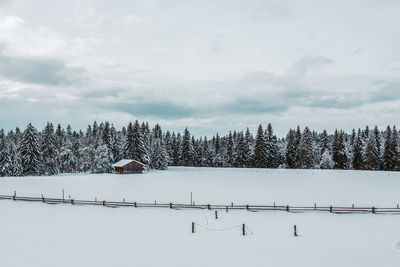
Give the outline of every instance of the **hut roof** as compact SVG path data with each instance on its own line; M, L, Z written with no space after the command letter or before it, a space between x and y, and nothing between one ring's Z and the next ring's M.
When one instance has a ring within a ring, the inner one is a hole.
M122 167L132 162L135 162L143 166L144 166L146 165L138 161L131 159L123 159L113 164L112 167Z

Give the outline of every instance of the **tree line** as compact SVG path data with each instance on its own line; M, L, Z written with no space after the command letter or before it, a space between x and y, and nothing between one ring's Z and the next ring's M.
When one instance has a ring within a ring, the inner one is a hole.
M138 160L153 169L163 170L170 166L228 167L245 168L284 168L377 170L396 171L400 170L399 133L395 126L389 126L382 132L376 125L372 130L368 127L347 133L342 130L335 130L333 134L328 134L325 130L319 133L306 127L302 130L298 127L290 130L284 138L277 138L270 123L264 128L260 124L255 137L249 130L228 132L224 137L217 134L209 138L205 137L195 138L187 128L181 133L167 131L163 133L159 124L150 129L148 122L135 122L118 130L110 122L99 123L95 122L87 127L86 131L75 131L69 125L64 129L59 123L56 128L49 122L40 132L30 122L23 132L18 128L7 133L0 129L0 176L54 175L60 173L73 173L80 172L103 173L111 172L111 165L124 158Z

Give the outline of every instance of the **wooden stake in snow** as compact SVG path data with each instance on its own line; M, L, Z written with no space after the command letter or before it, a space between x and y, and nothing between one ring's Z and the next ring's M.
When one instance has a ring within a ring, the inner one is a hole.
M218 219L218 215L216 210L215 213L215 219Z
M375 214L375 207L372 207L372 213Z
M226 212L228 212L228 206L226 206Z
M190 205L194 205L193 204L192 191L190 194Z
M64 189L62 189L62 194L63 202L65 198L64 197Z
M330 213L332 213L333 209L332 205L331 207L330 205L330 211L329 209Z
M192 222L192 233L195 233L195 224L196 223Z
M286 211L289 212L290 210L289 205L286 206Z
M295 224L294 227L294 236L297 236L297 228Z
M13 200L16 200L16 191L14 191Z
M242 224L242 235L245 236L246 235L245 228L245 224Z

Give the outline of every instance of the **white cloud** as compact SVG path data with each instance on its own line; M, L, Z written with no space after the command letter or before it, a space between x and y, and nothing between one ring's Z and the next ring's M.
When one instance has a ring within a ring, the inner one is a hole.
M186 125L193 125L199 134L271 121L284 132L300 123L316 128L332 126L331 119L340 126L337 117L352 111L362 111L363 115L345 116L343 125L349 125L357 120L366 121L381 120L385 117L398 118L390 110L383 108L382 103L397 103L398 98L391 98L398 90L400 56L398 52L400 24L397 13L399 3L390 1L383 3L341 0L329 3L294 1L287 2L265 1L202 1L198 2L176 1L133 1L123 0L119 2L89 0L85 1L17 0L2 5L0 13L0 95L1 113L11 110L15 120L1 117L4 126L9 128L19 121L35 120L41 123L51 119L63 121L83 127L93 119L119 118L118 123L125 124L131 119L139 118L162 122L169 127L182 128ZM378 80L386 82L379 85Z

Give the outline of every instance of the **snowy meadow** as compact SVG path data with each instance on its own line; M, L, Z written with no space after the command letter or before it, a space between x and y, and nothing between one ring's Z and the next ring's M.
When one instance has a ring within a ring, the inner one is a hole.
M164 265L185 266L258 266L263 263L278 266L396 266L400 257L400 230L398 226L399 215L355 214L333 214L325 212L297 213L280 212L218 211L218 220L212 210L184 210L149 208L117 208L59 205L0 200L0 209L3 219L0 228L0 238L8 242L0 242L0 266L55 266L124 266L160 266ZM119 201L124 198L128 201L190 203L190 192L196 204L253 204L310 205L316 204L330 205L395 207L399 201L400 174L395 172L311 170L197 168L178 167L163 171L151 171L140 175L86 174L31 177L14 177L0 178L0 194L10 195L15 191L22 196L61 197L63 188L66 195L78 199L100 199ZM293 227L296 223L299 236L293 237ZM246 223L246 236L242 236L241 226ZM195 233L191 233L191 222L196 222Z

